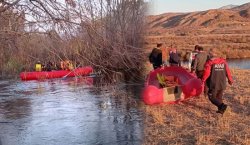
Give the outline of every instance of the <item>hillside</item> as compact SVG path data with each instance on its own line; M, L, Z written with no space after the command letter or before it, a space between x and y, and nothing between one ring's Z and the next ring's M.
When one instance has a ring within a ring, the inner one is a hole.
M153 48L157 42L165 43L167 47L173 46L183 50L189 50L193 49L194 45L199 44L205 47L206 50L212 47L216 47L220 49L229 58L241 58L250 57L250 3L248 3L243 5L231 8L232 9L213 9L205 11L194 12L188 13L167 13L159 15L148 16L147 21L149 29L148 28L146 40L147 48Z

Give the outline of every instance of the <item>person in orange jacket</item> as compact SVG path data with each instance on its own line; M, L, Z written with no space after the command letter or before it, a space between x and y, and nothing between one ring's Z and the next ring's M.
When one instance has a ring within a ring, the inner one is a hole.
M74 68L74 67L71 61L67 60L65 61L61 61L60 63L62 71L63 70L73 70Z

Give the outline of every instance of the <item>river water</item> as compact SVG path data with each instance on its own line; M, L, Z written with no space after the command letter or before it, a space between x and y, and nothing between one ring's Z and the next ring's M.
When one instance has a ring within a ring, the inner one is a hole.
M227 62L230 68L243 69L250 69L250 59L227 59ZM182 66L188 67L186 66L188 66L188 61L184 61L183 63L182 61Z
M247 69L250 69L250 59L228 59L227 61L229 65L230 68Z
M65 80L58 79L43 81L29 81L25 82L10 80L0 81L0 145L84 145L91 145L96 144L100 145L141 144L143 136L143 116L140 105L139 97L138 93L122 84L115 86L100 89L94 86L91 79L69 78ZM123 92L126 92L125 97Z

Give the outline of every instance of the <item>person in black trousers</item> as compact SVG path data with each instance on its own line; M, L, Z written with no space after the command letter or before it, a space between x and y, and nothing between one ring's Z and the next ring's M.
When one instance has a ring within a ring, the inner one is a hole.
M162 65L163 64L162 59L162 52L160 48L162 45L161 43L156 45L158 46L154 48L153 49L149 56L149 60L151 64L152 64L154 69L160 68Z

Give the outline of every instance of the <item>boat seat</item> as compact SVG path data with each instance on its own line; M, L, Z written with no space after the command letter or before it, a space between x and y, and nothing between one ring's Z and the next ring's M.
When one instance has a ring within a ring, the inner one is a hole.
M162 74L157 73L157 79L159 83L160 87L164 88L165 87L171 87L180 85L177 83L179 82L178 78L174 76L170 76Z

